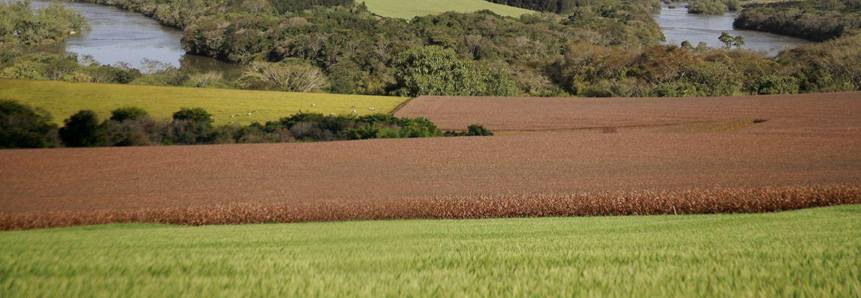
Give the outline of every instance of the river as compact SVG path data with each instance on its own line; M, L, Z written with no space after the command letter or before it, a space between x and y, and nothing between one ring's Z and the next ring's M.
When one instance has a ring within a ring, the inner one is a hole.
M705 15L689 14L684 3L675 3L677 8L670 8L664 3L660 12L654 15L666 38L666 44L680 45L685 39L695 46L700 42L706 42L709 46L716 47L723 45L718 39L722 32L726 32L734 36L742 35L745 40L744 48L759 51L765 51L772 57L785 48L790 48L810 41L797 38L755 31L733 29L733 22L736 16L736 12L729 12L723 15Z
M91 29L71 37L64 43L41 47L36 50L58 53L67 52L76 53L80 56L89 55L97 62L104 65L113 65L120 62L128 63L135 68L141 68L143 59L154 60L177 67L191 68L204 71L214 70L233 73L239 70L239 65L222 62L212 58L187 54L180 43L184 33L177 29L161 25L155 20L138 13L130 12L113 7L86 3L60 2L65 6L83 15L91 25ZM52 1L36 0L30 4L34 8L50 5Z

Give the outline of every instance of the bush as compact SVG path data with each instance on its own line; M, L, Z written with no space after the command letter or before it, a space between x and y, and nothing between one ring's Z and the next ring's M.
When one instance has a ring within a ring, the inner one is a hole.
M109 145L108 135L104 126L99 124L98 116L92 110L82 110L72 116L68 119L64 120L65 126L59 129L59 135L64 144L69 147L93 147Z
M0 100L0 148L42 148L53 147L57 145L56 138L56 133L57 127L51 121L51 116L46 112L33 109L29 107L10 100Z
M490 131L481 125L474 124L467 127L467 131L462 132L454 131L446 131L444 135L452 137L467 136L493 136L494 134Z
M200 124L206 126L211 126L213 122L212 115L202 108L181 108L180 111L174 113L172 117L174 121L187 121L193 123Z
M788 76L769 75L761 78L756 85L756 89L757 93L762 95L773 94L795 94L799 92L799 88L798 79L794 77Z
M148 116L144 115L133 119L126 119L122 121L108 120L104 124L111 146L145 146L163 144L164 133L166 129L166 123L152 119Z
M112 114L110 120L114 121L121 122L128 120L136 120L143 117L149 115L146 111L140 108L134 107L126 107L124 108L120 108L115 110L111 112Z

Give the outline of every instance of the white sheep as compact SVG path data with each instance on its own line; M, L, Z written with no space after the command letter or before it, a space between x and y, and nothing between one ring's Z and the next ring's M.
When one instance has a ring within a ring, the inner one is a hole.
M375 108L371 107L369 107L368 110L373 111L375 111Z

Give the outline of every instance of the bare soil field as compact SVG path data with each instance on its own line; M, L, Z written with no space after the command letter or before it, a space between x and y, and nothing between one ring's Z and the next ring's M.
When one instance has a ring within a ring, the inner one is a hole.
M766 130L772 132L823 131L847 131L858 133L861 126L861 92L789 95L687 98L515 98L493 97L445 97L427 96L413 99L395 114L400 117L426 117L444 129L462 129L472 124L481 124L493 131L534 131L609 128L640 128L756 120L760 119L769 121L748 132L759 132Z
M583 99L566 99L572 107L559 103L560 99L547 99L545 113L558 116L556 121L539 122L542 103L522 99L494 108L515 118L509 123L482 110L481 103L496 104L490 99L462 99L461 120L445 116L449 107L435 98L417 98L397 113L402 117L424 108L426 116L446 127L484 121L491 129L516 131L551 130L492 137L479 137L275 144L31 150L2 150L0 154L0 228L23 228L111 222L232 223L283 221L404 218L469 218L487 216L528 216L732 212L769 211L859 202L861 175L861 93L836 94L791 96L783 103L776 98L670 99L643 105L635 99L588 99L601 108L588 108ZM604 117L589 116L583 120L563 118L582 113L581 109L605 112ZM626 201L630 197L652 198L656 205L646 208ZM569 203L589 198L602 202L587 210ZM619 131L581 130L596 127L620 127ZM710 208L691 208L682 202L698 202ZM518 105L527 107L520 115L509 109ZM726 113L719 108L720 100L727 101ZM460 202L461 209L442 208ZM743 119L767 119L763 124ZM478 112L468 115L466 105ZM277 210L262 215L259 210ZM425 209L438 211L429 213L417 212Z

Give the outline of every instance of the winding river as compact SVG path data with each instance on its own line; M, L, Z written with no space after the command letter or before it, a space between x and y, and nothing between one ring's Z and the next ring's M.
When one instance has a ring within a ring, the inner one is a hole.
M65 6L83 15L90 23L92 29L67 39L66 43L61 43L37 49L56 53L69 52L77 53L81 56L88 55L100 64L111 65L121 62L127 63L136 68L141 68L143 59L154 60L177 67L193 68L203 70L215 70L232 72L238 70L238 65L226 63L207 57L186 54L181 44L183 32L177 29L161 25L155 20L138 13L125 11L114 7L86 3L60 2ZM34 7L41 7L50 5L52 1L36 0L30 4Z
M675 3L676 8L670 8L663 3L660 13L654 15L666 38L666 44L680 45L685 39L695 46L700 42L705 42L712 47L723 46L718 39L722 32L726 32L734 36L742 35L745 40L744 48L759 51L765 51L772 57L785 48L790 48L810 41L797 38L756 31L742 30L735 30L732 25L736 16L736 12L729 12L723 15L705 15L689 14L684 3Z

